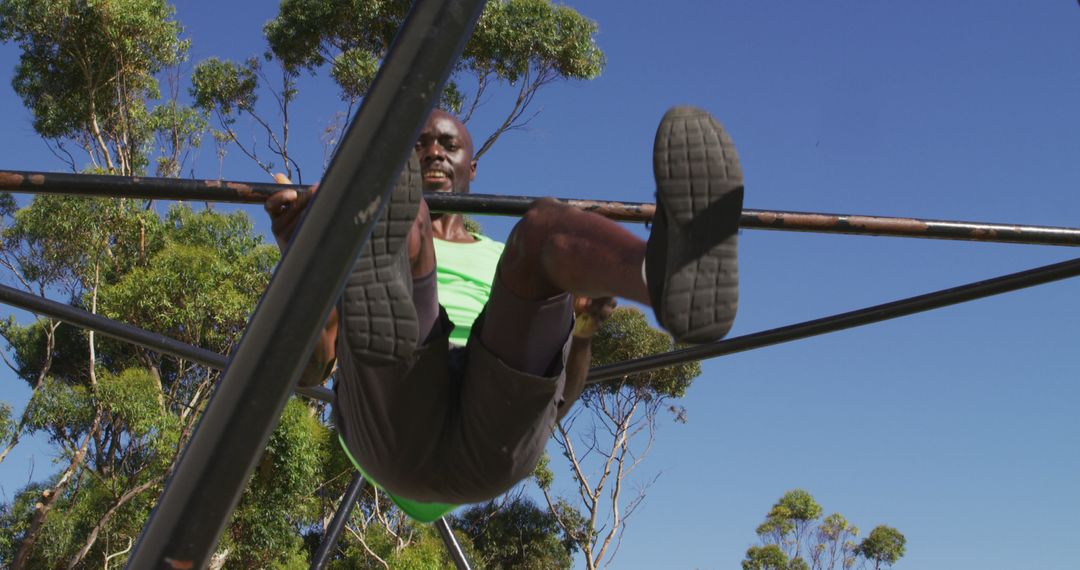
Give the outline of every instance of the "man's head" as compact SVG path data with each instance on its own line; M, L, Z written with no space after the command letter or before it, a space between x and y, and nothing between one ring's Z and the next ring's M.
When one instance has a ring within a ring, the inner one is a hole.
M454 192L467 193L476 173L476 163L473 159L473 145L471 136L466 128L456 116L441 110L435 110L429 117L422 130L415 147L423 176L424 191Z

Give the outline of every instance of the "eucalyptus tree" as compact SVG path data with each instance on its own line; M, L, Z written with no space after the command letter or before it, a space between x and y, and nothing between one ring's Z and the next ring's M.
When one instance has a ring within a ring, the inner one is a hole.
M862 542L855 542L861 531L838 512L822 517L824 510L809 493L801 489L794 489L784 494L769 511L764 522L757 527L756 532L763 544L748 548L742 564L743 570L847 570L872 564L875 570L894 564L904 555L906 540L899 531L883 525L877 526Z
M343 107L326 131L324 141L330 147L336 144L353 110L367 92L410 5L409 0L283 0L277 16L263 27L268 46L262 54L237 63L212 57L196 65L191 92L197 107L217 117L217 140L233 144L268 174L278 168L299 182L301 166L290 151L290 109L300 95L296 82L300 74L327 71L337 88ZM493 0L488 2L441 97L441 107L459 114L467 123L480 107L491 102L495 86L509 87L508 100L495 115L502 118L493 132L486 134L476 149L475 158L480 158L505 132L524 127L535 115L530 106L541 89L557 81L594 79L604 67L604 57L595 40L597 24L568 7L545 0ZM239 133L237 121L246 115L263 134L271 156L261 155L257 144ZM261 95L274 99L268 110L258 105Z

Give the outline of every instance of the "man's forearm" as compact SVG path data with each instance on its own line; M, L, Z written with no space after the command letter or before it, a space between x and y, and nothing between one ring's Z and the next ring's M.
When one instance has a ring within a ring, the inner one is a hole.
M584 338L573 336L570 349L565 366L565 383L563 393L563 398L558 411L557 420L560 421L569 411L572 406L579 398L584 388L591 362L591 338Z
M338 314L335 306L331 311L326 324L320 333L318 341L307 366L299 382L299 386L308 387L321 385L332 373L336 365L336 341L338 325Z

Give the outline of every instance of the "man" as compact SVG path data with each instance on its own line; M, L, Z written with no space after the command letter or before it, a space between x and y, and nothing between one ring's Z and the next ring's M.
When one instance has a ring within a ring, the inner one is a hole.
M548 200L538 200L514 228L504 249L486 238L468 233L460 215L431 216L420 190L466 192L476 173L471 136L457 117L437 110L428 119L385 211L347 282L343 298L331 316L312 362L320 380L336 357L339 366L334 414L342 443L358 470L389 493L405 512L423 522L437 519L459 503L478 502L500 495L532 471L556 422L580 395L588 373L590 336L614 306L607 298L618 296L652 306L661 325L681 341L704 342L722 337L732 325L737 303L736 239L743 192L741 171L733 143L716 120L700 109L680 106L665 113L653 145L658 208L647 244L611 220ZM266 202L275 236L284 251L307 200L284 190ZM578 323L574 321L571 294L580 296ZM450 339L467 342L464 348L450 349Z

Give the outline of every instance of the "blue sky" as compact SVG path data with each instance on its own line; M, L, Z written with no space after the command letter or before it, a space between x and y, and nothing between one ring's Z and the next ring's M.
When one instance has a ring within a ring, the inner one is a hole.
M841 0L825 2L742 2L568 2L597 23L608 66L595 82L553 85L537 97L540 113L527 130L506 135L481 162L474 192L651 201L651 137L665 108L687 102L711 110L730 130L742 156L749 208L856 213L1080 227L1080 10L1075 2ZM838 511L866 531L881 522L900 529L908 538L908 553L897 568L1065 568L1075 563L1075 514L1080 508L1079 350L1080 282L1067 281L912 317L710 361L683 401L690 419L684 426L664 420L641 474L661 474L629 525L614 568L735 568L756 537L753 530L776 499L791 488L807 488L829 512ZM741 236L742 301L735 336L1071 258L1077 253L1064 248L748 231ZM262 51L261 25L275 13L271 2L189 2L177 6L196 61L212 55L238 59ZM33 133L27 113L5 82L0 88L6 135L0 141L5 168L55 170L62 168ZM338 106L325 81L309 80L297 103L294 140L310 183L323 162L317 133ZM0 466L0 484L8 496L24 481L32 456L39 474L51 459L30 445ZM233 151L224 167L228 179L260 179L264 176ZM0 399L16 403L26 398L22 384L0 373ZM217 162L209 145L193 163L197 177L217 176ZM496 97L472 126L483 133L507 100ZM9 77L18 53L10 46L1 46L0 74ZM482 220L493 237L506 236L511 220Z

